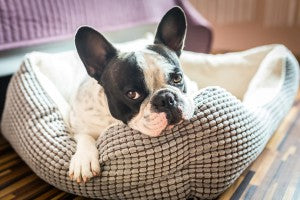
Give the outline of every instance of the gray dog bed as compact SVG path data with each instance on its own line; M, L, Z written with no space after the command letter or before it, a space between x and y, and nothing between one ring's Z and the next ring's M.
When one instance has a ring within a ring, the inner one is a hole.
M70 137L66 124L66 113L68 109L68 101L76 84L78 76L83 68L78 58L74 52L55 54L32 53L26 57L20 69L13 77L9 85L3 118L1 126L3 134L8 140L16 151L37 175L52 185L62 190L87 197L108 199L184 199L188 197L209 198L215 198L231 185L261 152L279 124L291 107L298 88L298 64L293 55L284 47L280 45L269 45L242 52L219 55L207 55L188 52L184 52L181 59L185 72L202 88L195 97L195 103L197 107L194 117L169 131L165 131L160 137L152 138L141 134L122 124L111 127L97 142L102 170L101 175L84 184L79 184L69 179L68 174L69 161L75 150L75 141ZM73 73L64 73L72 69ZM221 87L206 87L216 85Z

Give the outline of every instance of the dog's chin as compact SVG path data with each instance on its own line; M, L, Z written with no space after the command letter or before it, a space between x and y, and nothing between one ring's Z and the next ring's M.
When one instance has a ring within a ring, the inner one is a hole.
M128 123L129 127L134 128L132 129L137 130L140 132L144 134L152 137L156 137L160 135L166 128L168 125L168 121L166 115L166 113L162 112L160 113L152 113L150 114L145 117L140 118L139 120L135 119Z
M168 123L167 114L163 112L159 113L151 113L151 115L147 117L147 120L139 120L138 123L128 123L129 127L130 127L142 133L151 137L156 137L160 135L165 130L171 130L174 126L182 123L185 119L183 118L178 122L174 124L170 124Z
M179 125L180 124L185 120L187 119L183 118L179 121L180 122L170 124L168 123L167 114L165 113L159 113L157 114L161 116L156 118L159 120L157 120L158 122L155 126L151 128L153 124L151 123L145 126L150 128L151 129L148 129L140 130L140 132L146 135L148 135L152 137L156 137L160 135L165 130L169 130L173 129L175 125Z

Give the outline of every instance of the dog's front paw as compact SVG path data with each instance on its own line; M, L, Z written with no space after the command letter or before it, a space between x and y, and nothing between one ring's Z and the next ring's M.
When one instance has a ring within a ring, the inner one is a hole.
M98 158L98 152L96 148L92 151L76 151L76 152L72 157L69 168L69 175L71 179L80 183L81 181L86 182L91 178L100 174L100 166Z

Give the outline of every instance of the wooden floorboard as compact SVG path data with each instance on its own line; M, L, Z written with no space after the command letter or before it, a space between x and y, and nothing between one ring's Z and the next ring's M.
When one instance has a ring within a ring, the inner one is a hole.
M275 199L300 199L300 107L299 103L300 97L300 92L292 108L270 140L261 154L233 185L224 193L220 197L219 199L246 199L257 200L264 199L262 200Z
M235 182L232 186L227 189L219 198L221 200L234 199L232 200L241 199L258 200L262 199L266 200L270 199L300 199L300 91L294 105L266 146L265 150L261 154ZM77 197L59 190L48 184L36 176L17 155L0 133L0 200L5 199L85 199L81 197Z

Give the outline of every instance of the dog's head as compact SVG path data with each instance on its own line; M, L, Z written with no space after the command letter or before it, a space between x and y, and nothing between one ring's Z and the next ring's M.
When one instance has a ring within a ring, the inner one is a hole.
M109 108L112 116L117 119L122 121L130 126L130 127L150 136L157 136L167 127L180 123L183 119L189 119L192 115L194 111L193 101L187 94L187 86L184 75L180 66L179 59L184 43L186 32L186 21L184 12L179 7L174 7L166 13L159 24L153 45L146 46L144 50L129 52L120 52L97 31L88 27L81 27L78 31L75 38L76 47L79 55L84 64L89 75L98 81L98 82L104 89L107 99Z

